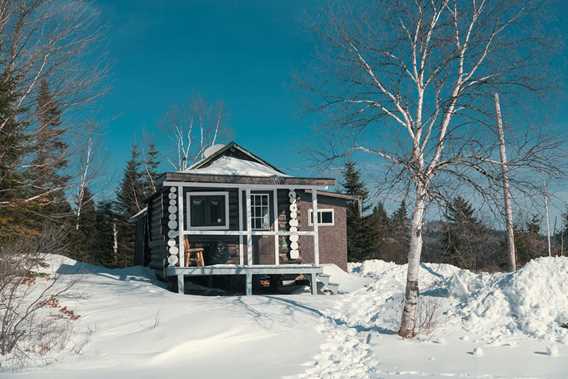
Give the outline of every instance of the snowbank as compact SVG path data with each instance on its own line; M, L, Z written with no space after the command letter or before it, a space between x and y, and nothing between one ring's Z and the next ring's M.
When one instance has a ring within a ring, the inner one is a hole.
M501 341L504 337L521 335L568 344L568 329L564 327L568 321L568 257L547 257L534 260L515 273L475 273L445 264L422 264L420 272L420 287L423 301L437 303L445 329L457 328L491 342ZM369 303L368 309L353 310L362 313L368 313L368 322L373 321L376 326L394 331L398 325L406 275L407 266L376 260L370 260L362 263L350 264L350 270L353 274L374 279L368 287L359 291L364 299L361 304Z

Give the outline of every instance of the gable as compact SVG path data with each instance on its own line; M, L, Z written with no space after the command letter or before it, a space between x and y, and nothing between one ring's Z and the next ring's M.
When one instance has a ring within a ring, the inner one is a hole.
M264 176L287 176L284 172L261 158L255 154L245 149L233 141L213 153L209 156L194 164L184 172L193 173L198 173L218 175Z

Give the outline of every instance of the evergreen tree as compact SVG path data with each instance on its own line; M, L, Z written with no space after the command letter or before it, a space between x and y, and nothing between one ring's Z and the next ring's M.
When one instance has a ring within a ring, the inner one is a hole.
M382 202L379 202L373 209L372 213L368 218L370 233L370 238L371 246L370 250L371 254L369 257L375 259L392 260L390 256L388 246L386 243L389 231L389 218Z
M121 267L125 267L133 264L135 243L135 225L128 222L129 218L140 211L143 207L144 193L144 186L138 149L136 145L133 145L131 151L131 157L125 168L122 181L117 192L116 208L117 218L118 248L117 265Z
M34 155L28 174L30 178L33 192L40 195L50 191L47 195L40 197L38 213L47 217L52 216L69 215L70 207L65 197L65 192L69 179L63 172L67 166L67 145L63 140L65 130L61 125L61 114L58 104L50 92L47 80L43 78L39 85L36 113L38 126L35 132Z
M367 202L368 192L353 161L346 161L343 173L343 192L359 199L359 201L354 201L349 204L347 208L347 233L348 259L351 261L359 261L363 260L369 256L373 245L371 229L367 218L363 217L363 214L368 208Z
M522 266L532 259L541 256L547 255L547 244L540 234L541 222L541 218L537 215L533 215L525 224L524 228L516 228L516 251L518 264Z
M111 201L102 201L96 208L96 222L97 236L93 250L95 263L106 266L113 267L118 265L118 258L114 251L114 226L117 222L117 217L114 211L113 202Z
M84 262L97 263L97 255L96 251L99 234L97 220L97 210L93 195L87 186L84 190L83 199L81 204L76 204L77 207L80 207L81 211L77 220L75 232L77 242L76 249L77 257L72 257Z
M144 162L143 174L143 178L144 196L147 197L156 192L156 180L159 175L158 173L159 161L158 157L159 153L154 144L149 144L148 149Z
M21 116L25 110L17 107L16 81L5 72L0 78L0 136L0 242L18 236L28 236L38 232L36 224L28 217L27 204L21 202L31 193L20 167L29 149L29 137L27 130L30 122Z
M478 261L483 250L483 245L484 227L475 216L475 212L470 202L460 196L456 196L448 206L445 214L446 222L444 236L442 240L444 262L452 264L460 267L474 270L478 270Z
M391 260L397 263L406 263L409 246L410 236L410 227L406 202L403 198L398 208L391 217L389 230L390 240L390 249Z

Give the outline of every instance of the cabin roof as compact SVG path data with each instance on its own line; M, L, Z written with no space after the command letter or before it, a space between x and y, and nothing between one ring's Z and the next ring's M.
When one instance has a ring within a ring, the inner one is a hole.
M285 185L314 186L322 187L335 185L335 179L329 178L295 177L290 176L280 169L260 157L234 142L230 142L203 159L195 163L185 170L176 172L169 172L162 174L158 180L159 183L168 182L215 183L225 183L249 185Z
M225 175L262 176L287 176L285 172L233 141L213 153L209 156L195 163L183 172Z

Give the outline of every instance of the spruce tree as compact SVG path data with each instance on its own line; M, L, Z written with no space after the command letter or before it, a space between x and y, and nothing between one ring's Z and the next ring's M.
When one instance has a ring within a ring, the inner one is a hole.
M343 192L359 199L359 201L352 201L347 208L347 233L348 259L351 261L360 261L365 259L370 255L370 251L373 247L372 235L369 220L361 214L368 210L367 200L368 192L365 185L361 179L360 174L354 162L347 160L343 173Z
M8 74L4 73L0 78L0 126L0 171L0 242L18 236L28 236L38 232L36 224L30 219L27 209L28 205L21 201L32 193L21 170L21 166L29 149L29 136L27 129L31 123L22 116L26 109L18 108L17 103L16 81Z
M406 201L403 199L400 204L391 217L389 228L389 235L391 239L390 250L391 259L397 263L406 263L409 246L410 236L410 228Z
M389 260L388 252L388 246L386 243L389 231L389 218L382 202L379 202L373 209L372 215L368 216L370 242L371 245L369 250L370 254L369 258L378 259Z
M158 170L160 162L158 157L159 153L154 144L149 144L148 149L144 162L143 173L143 178L144 196L148 197L153 194L156 190L156 180L159 175Z
M479 256L484 253L483 248L484 243L485 229L481 223L475 216L475 212L470 202L458 195L447 207L445 215L446 221L444 235L442 239L443 253L443 258L445 262L464 268L473 270L477 270L479 265L479 260L484 257Z
M69 177L64 172L67 166L67 144L63 141L65 130L62 126L60 109L56 101L50 92L47 79L42 79L39 84L36 113L38 124L35 134L35 140L33 145L34 157L31 163L28 174L31 181L32 191L38 195L42 195L37 203L39 214L52 220L60 219L62 215L69 216L70 208L65 196L65 191L68 185Z
M114 210L114 203L111 201L104 201L97 204L96 211L96 220L97 238L94 242L94 246L93 250L94 254L94 261L98 264L110 267L114 267L118 265L118 258L114 251L114 232L113 224L116 225L117 221L117 216Z
M135 225L128 222L129 218L139 212L144 206L143 202L144 198L144 185L138 149L136 145L133 145L131 151L131 157L126 166L121 183L118 190L116 198L117 227L118 235L118 248L117 265L121 267L125 267L133 264L135 243Z
M97 241L100 237L97 225L97 211L95 201L93 195L87 186L84 190L83 198L81 204L76 204L76 207L80 207L81 211L76 222L77 229L74 229L77 242L77 249L75 249L78 257L72 257L85 262L94 263L98 263L96 250L97 246Z

